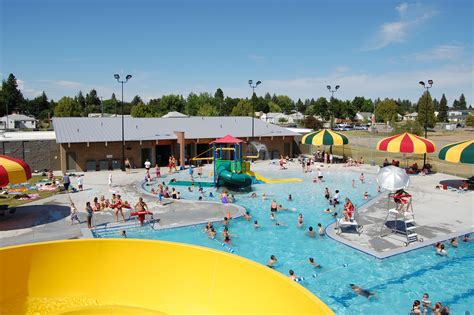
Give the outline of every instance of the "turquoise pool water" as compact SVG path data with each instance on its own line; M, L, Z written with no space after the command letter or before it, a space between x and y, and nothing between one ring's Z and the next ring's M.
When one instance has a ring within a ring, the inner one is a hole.
M361 184L358 179L360 174L352 171L342 173L325 169L323 173L326 181L321 184L312 184L313 175L286 171L262 174L268 177L304 177L306 181L298 183L252 185L253 189L260 197L263 192L270 196L265 201L260 198L250 198L248 193L235 193L237 203L246 207L252 215L252 222L248 222L241 218L232 221L229 228L230 233L234 235L230 246L222 246L221 241L208 239L202 225L155 231L149 227L127 229L127 235L131 238L154 239L181 242L204 246L234 253L264 264L273 253L279 260L274 269L286 275L289 269L293 269L297 275L305 277L305 281L300 283L324 301L338 314L408 314L413 300L422 298L424 292L430 293L432 301L440 301L449 306L452 314L463 314L468 310L472 312L474 303L474 245L460 242L458 249L448 247L449 257L436 256L431 246L383 260L379 260L325 237L310 238L304 234L310 225L317 229L317 222L325 226L332 222L331 215L323 212L328 206L323 191L325 186L332 190L339 189L342 197L348 196L358 207L367 201L362 197L366 190L373 198L376 194L377 188L374 176L366 175L367 183ZM269 218L269 207L273 198L284 205L297 211L286 211L277 213L277 220L283 222L288 226L276 226ZM350 282L377 293L377 297L369 300L353 293L349 286ZM199 194L196 190L190 194L184 186L176 187L185 199L198 199ZM119 237L119 230L100 231L99 237ZM308 264L308 257L313 257L323 268L315 268ZM297 228L297 217L300 212L304 217L304 228ZM216 222L218 236L221 240L222 225ZM253 220L257 220L262 227L257 230L253 228ZM184 172L174 177L185 180L189 178ZM288 194L292 194L294 201L287 201ZM356 187L352 188L352 179L356 179ZM217 195L213 188L205 188L207 192L212 191Z

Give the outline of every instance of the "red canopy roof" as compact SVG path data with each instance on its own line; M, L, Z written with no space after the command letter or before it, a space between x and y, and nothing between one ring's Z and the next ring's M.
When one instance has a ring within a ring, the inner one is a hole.
M225 137L217 139L213 142L212 143L230 144L236 144L244 142L244 141L234 137L230 135L226 135Z

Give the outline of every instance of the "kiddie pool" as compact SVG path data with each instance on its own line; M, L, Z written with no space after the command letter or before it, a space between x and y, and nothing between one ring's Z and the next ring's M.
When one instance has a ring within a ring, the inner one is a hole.
M305 288L269 268L242 257L203 247L160 241L120 239L88 239L40 243L9 247L0 249L0 313L11 314L179 314L187 313L202 314L244 313L319 314L333 314L331 309Z

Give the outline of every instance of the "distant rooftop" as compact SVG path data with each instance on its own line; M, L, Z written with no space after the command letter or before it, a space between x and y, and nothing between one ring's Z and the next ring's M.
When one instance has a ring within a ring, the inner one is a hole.
M37 120L33 117L28 116L21 114L9 114L11 115L1 117L0 120L1 121L6 121L7 117L8 117L9 120L16 121L33 121Z
M176 111L171 111L161 117L163 118L179 118L190 117L186 115Z
M184 131L186 139L213 139L223 137L228 134L235 137L244 138L251 137L252 117L186 117L178 119L158 118L139 118L125 117L125 141L154 140L165 140L176 139L175 131ZM53 118L53 124L56 135L57 143L64 143L105 142L121 141L121 118L102 118L61 117L57 118ZM254 137L288 136L297 136L298 134L287 129L263 121L258 119L254 119Z
M56 136L54 131L19 131L17 132L0 132L0 142L22 141L55 140Z

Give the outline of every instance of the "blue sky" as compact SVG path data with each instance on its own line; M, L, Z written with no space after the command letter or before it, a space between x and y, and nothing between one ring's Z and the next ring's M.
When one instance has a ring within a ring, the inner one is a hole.
M219 86L227 96L238 97L251 95L248 79L264 81L256 93L286 94L295 99L328 96L326 85L342 85L336 96L343 99L351 99L356 96L407 98L416 101L423 92L417 81L434 79L432 94L439 99L444 92L450 103L463 92L469 104L473 103L473 1L467 0L405 2L368 0L300 1L253 1L209 0L195 1L53 0L1 0L0 75L5 79L12 71L20 81L20 86L26 96L31 98L44 91L55 100L64 95L74 96L80 90L86 92L95 87L99 95L108 99L112 93L120 94L120 85L113 80L113 73L132 74L133 78L125 87L125 99L130 100L136 93L146 100L170 93L186 95L190 92L214 92Z

